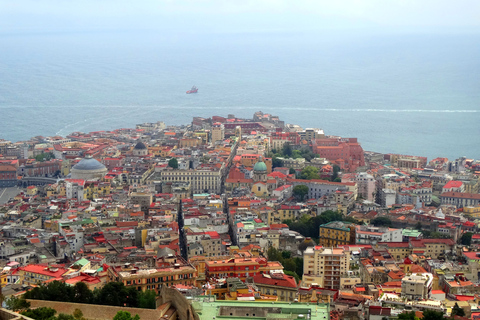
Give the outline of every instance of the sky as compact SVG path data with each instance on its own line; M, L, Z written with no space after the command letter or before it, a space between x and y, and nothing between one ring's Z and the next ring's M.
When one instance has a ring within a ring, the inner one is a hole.
M480 0L290 0L106 0L0 0L0 33L45 32L123 31L148 30L198 32L246 32L340 30L383 30L394 31L403 30L413 32L422 30L433 31L478 31L480 26Z

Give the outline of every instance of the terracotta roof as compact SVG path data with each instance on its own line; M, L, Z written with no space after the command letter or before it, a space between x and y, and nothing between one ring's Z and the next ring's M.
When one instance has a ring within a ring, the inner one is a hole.
M473 199L480 200L480 194L469 193L453 192L445 192L441 194L441 197L448 197L466 199Z
M280 274L277 276L273 276L266 274L258 274L253 277L253 279L255 284L259 284L276 286L280 287L297 288L297 284L295 279L293 276L289 276L284 274Z

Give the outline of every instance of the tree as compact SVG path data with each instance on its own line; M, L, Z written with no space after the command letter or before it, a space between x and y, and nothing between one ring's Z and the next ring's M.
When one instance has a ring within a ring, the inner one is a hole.
M338 176L338 172L340 171L340 167L337 165L333 165L333 173L331 179L331 181L335 181L335 180Z
M131 312L123 311L118 311L116 315L114 316L113 320L139 320L140 318L137 313L133 318L130 313Z
M310 180L315 179L320 179L320 175L318 173L318 168L311 166L306 166L301 172L299 176L300 179Z
M25 311L21 312L21 314L27 317L29 317L36 320L51 320L54 316L56 312L54 309L46 307L38 307L40 308L32 309L28 309Z
M316 245L314 241L310 238L306 238L303 242L299 244L298 248L302 253L309 247L314 247Z
M415 229L419 231L423 230L422 229L422 225L421 222L417 222L415 226Z
M307 195L309 190L309 188L305 185L298 185L293 188L293 194L302 201L304 200L305 195Z
M290 271L286 270L284 272L285 275L293 276L298 283L300 280L300 279L299 275L295 272Z
M156 295L155 291L151 290L147 290L143 292L139 292L138 303L138 307L141 308L156 309Z
M35 160L40 162L47 161L52 160L50 159L55 159L55 157L53 153L51 152L49 153L42 153L36 156L35 155Z
M174 169L178 169L178 162L176 158L171 158L168 163L168 166Z
M293 168L289 168L289 174L296 174L296 170Z
M127 295L127 291L123 283L119 282L109 282L101 289L98 297L99 301L95 302L103 305L118 306L124 306L126 303Z
M77 282L74 286L74 290L75 302L80 303L91 303L93 296L92 292L84 282Z
M80 309L76 308L78 309L75 309L73 313L73 317L78 320L82 319L83 317L83 313Z
M52 319L59 320L76 320L76 318L72 315L61 313L58 316L58 317L51 319L54 320Z
M281 252L274 247L272 245L267 251L268 262L269 261L279 261L282 259Z
M293 153L291 145L288 142L284 144L282 148L282 154L287 157L291 157Z
M372 220L371 219L371 224L372 224L377 227L382 226L388 227L392 227L392 222L390 218L386 217L377 217Z
M12 296L11 297L5 300L6 308L15 312L25 310L29 308L31 304L27 301L26 301L24 297L20 297Z
M291 257L291 252L289 251L282 251L281 254L283 259L290 259Z
M464 245L470 246L471 244L473 233L471 232L467 232L463 234L460 240L460 243Z
M457 303L455 303L454 307L452 309L451 315L452 317L456 315L463 317L465 316L465 312L463 308L459 307Z
M430 310L426 309L428 310L423 311L423 320L441 320L446 319L444 316L443 312L439 311Z
M288 225L291 230L298 232L306 237L315 238L315 239L319 237L319 226L327 223L333 221L346 221L353 220L349 217L345 217L339 212L328 210L319 215L313 217L306 215L302 216L300 219L295 221L289 220L283 221ZM350 221L354 223L357 221Z
M274 168L283 166L282 165L282 161L278 158L275 156L273 156L272 159L272 167Z
M413 311L409 312L405 312L398 315L398 319L401 320L417 320L419 319L415 316L415 312Z

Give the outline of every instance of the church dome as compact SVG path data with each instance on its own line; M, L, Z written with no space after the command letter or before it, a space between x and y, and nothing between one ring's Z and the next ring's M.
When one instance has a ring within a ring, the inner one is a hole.
M106 168L104 165L95 159L90 157L86 157L77 163L72 169L85 171L86 170L102 170Z
M142 150L147 149L144 143L140 141L135 145L134 149L137 150Z
M254 166L253 170L256 172L267 171L267 168L266 164L262 161L258 161Z
M101 163L95 159L87 155L84 159L80 160L77 164L72 167L71 172L71 177L74 179L86 179L84 180L102 178L108 171L106 167Z

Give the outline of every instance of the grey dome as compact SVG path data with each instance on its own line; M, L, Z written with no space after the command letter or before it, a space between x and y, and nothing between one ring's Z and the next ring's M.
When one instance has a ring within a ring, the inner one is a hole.
M138 150L142 150L147 149L144 143L140 141L135 145L134 149Z
M103 170L107 168L101 163L95 159L90 157L86 157L77 163L72 169L84 171L87 170L91 171L92 170Z

